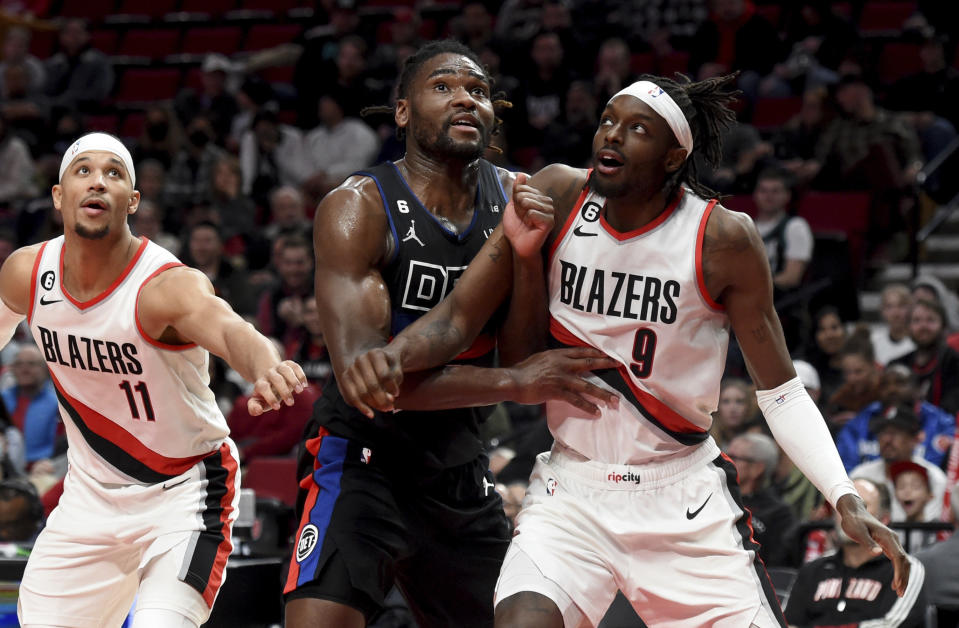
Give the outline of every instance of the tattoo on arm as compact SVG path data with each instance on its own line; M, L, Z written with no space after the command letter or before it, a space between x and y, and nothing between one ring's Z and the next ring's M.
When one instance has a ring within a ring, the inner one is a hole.
M500 261L503 255L502 244L502 237L501 237L491 245L493 249L488 255L489 258L492 262L497 263Z
M430 360L434 361L438 359L445 361L446 356L451 346L459 346L463 339L463 335L461 331L447 321L436 321L423 330L421 337L426 343L429 348L428 352Z

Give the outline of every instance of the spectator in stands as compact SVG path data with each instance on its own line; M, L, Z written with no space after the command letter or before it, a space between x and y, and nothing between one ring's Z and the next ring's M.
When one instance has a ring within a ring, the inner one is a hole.
M270 214L269 221L262 231L264 237L270 241L276 241L282 234L294 232L298 232L307 237L311 234L312 224L307 217L305 211L306 205L304 196L298 188L291 186L280 186L272 191L270 195Z
M846 19L836 14L828 0L806 0L783 7L787 14L785 18L785 41L793 44L786 61L776 67L776 73L791 82L794 93L799 93L834 82L837 77L836 72L841 62L858 43L859 35L854 26Z
M176 95L174 106L180 120L185 124L202 113L210 120L214 131L214 141L221 146L225 146L231 129L233 118L238 112L237 100L228 89L229 73L233 71L233 66L227 57L218 53L206 54L201 67L201 87L199 91L188 87L183 89Z
M909 334L917 349L894 361L894 363L907 365L919 376L920 394L922 398L954 415L959 413L959 353L946 344L946 313L941 303L920 298L912 306L909 319Z
M551 32L541 32L532 39L528 53L532 64L520 78L520 86L510 97L515 109L505 118L512 122L512 143L514 150L523 147L530 149L531 153L538 153L538 149L542 144L545 130L550 123L560 118L564 109L566 96L571 80L567 65L564 61L566 55L559 35ZM520 160L522 165L531 166L532 160Z
M905 514L904 522L917 523L931 521L925 517L925 506L934 499L931 489L928 473L925 468L911 461L901 461L890 466L889 472L894 488L893 497ZM916 529L899 532L906 551L913 552L936 542L937 531Z
M136 144L133 155L137 164L138 183L140 172L140 162L148 160L154 160L160 163L164 169L169 169L183 142L183 132L177 118L172 110L167 105L157 104L148 107L145 113L144 128Z
M609 100L623 88L633 83L636 79L631 68L631 52L627 43L619 37L611 37L602 42L596 57L596 68L593 80L597 105L602 109Z
M12 424L12 420L5 403L0 397L0 480L22 476L26 470L25 446L22 432Z
M894 360L903 356L916 348L909 335L908 326L908 318L912 303L912 297L908 287L899 283L885 285L880 294L880 315L884 324L874 326L870 339L875 350L876 361L883 366Z
M497 36L507 41L530 41L540 28L542 21L542 15L544 2L540 0L506 0L500 7L496 17L494 30Z
M342 91L333 88L320 97L318 105L320 124L304 137L304 159L307 165L308 178L303 186L309 190L308 195L317 202L352 173L373 164L379 152L380 144L378 136L366 123L355 117L347 117L344 110L345 96Z
M104 100L109 96L114 84L114 71L109 59L105 54L90 45L90 38L85 20L77 18L70 18L63 22L59 34L59 51L45 61L46 79L46 93L51 99L53 105L62 110L96 111L100 109Z
M875 418L896 405L902 404L916 408L922 431L922 438L912 453L939 467L943 467L956 431L956 420L954 416L920 398L917 375L904 364L891 364L882 371L879 381L879 400L868 405L845 425L837 436L837 448L847 471L862 463L879 458L879 444L875 434L870 428Z
M760 433L745 433L734 437L725 451L735 465L743 503L750 511L753 537L760 545L759 553L765 565L770 566L784 565L787 549L782 535L794 524L794 517L790 508L776 493L772 486L773 477L779 461L779 450L771 437Z
M761 15L757 14L753 5L745 0L710 0L710 18L701 24L691 42L690 71L699 79L722 75L737 70L741 71L739 86L743 90L748 101L753 102L760 96L788 96L788 86L769 84L773 89L762 94L758 93L760 80L771 73L776 63L783 60L785 51L775 28Z
M927 588L928 602L936 607L939 627L959 625L959 578L955 578L959 570L959 532L954 532L950 538L924 549L916 554L916 558L924 565L927 577ZM951 491L952 497L951 502L952 520L959 529L959 484L954 484Z
M0 484L0 543L20 543L31 545L41 528L43 517L43 508L37 491L30 482L20 479L5 479Z
M242 184L242 193L248 196L260 207L267 207L270 190L280 185L298 185L304 177L303 154L303 140L300 131L295 127L281 123L275 111L265 108L256 114L251 128L241 137L239 159L243 177Z
M802 327L806 318L805 307L808 297L802 290L801 284L814 252L814 237L806 220L792 212L792 197L791 178L786 171L776 168L767 168L759 174L753 195L757 211L755 219L756 226L763 240L773 277L774 299L783 327L788 348L792 351L796 350L801 340Z
M203 272L213 284L216 294L228 302L240 315L251 316L256 310L257 296L250 284L245 271L235 266L223 256L223 241L220 229L214 222L199 222L190 229L187 235L187 249L183 261L189 265Z
M232 152L237 152L244 133L251 128L253 120L258 112L266 106L277 106L275 102L275 94L271 85L263 79L255 75L249 75L243 80L238 89L235 97L238 111L232 120L229 137L227 141L227 148Z
M212 169L226 152L214 143L215 132L208 116L201 114L190 120L185 129L187 141L174 158L173 163L165 178L163 196L169 219L175 222L182 222L183 216L195 203L209 201L211 194Z
M141 198L137 211L131 218L130 222L131 228L136 235L145 237L151 241L158 244L175 255L179 253L182 244L179 238L163 230L163 211L160 205L151 200L145 200ZM140 173L138 168L138 179Z
M34 156L46 151L51 135L49 124L49 101L41 91L33 90L29 84L28 66L23 62L1 63L0 78L3 82L0 88L0 112L6 119L10 127L30 148Z
M241 194L242 174L238 160L230 154L224 154L215 162L212 172L210 204L220 228L223 241L231 244L231 251L239 253L245 250L246 241L255 235L256 207L251 199Z
M867 546L857 544L840 528L838 514L835 520L835 533L838 538L838 550L801 566L790 592L785 612L787 624L796 627L823 626L864 626L874 622L878 625L890 625L919 628L923 625L926 603L924 587L925 574L921 563L909 555L911 568L909 581L903 596L898 597L892 587L893 569L890 561ZM854 483L869 512L885 523L890 523L890 493L885 486L863 479L856 479Z
M493 39L493 27L494 17L484 1L465 1L461 6L459 15L450 21L451 36L460 41L472 50L478 53L489 45Z
M842 377L841 384L826 402L824 412L834 432L840 429L866 406L878 400L880 393L879 383L880 369L876 363L872 346L869 337L869 329L864 325L858 325L848 337L839 352L839 360Z
M815 149L819 139L832 120L833 114L827 88L817 87L805 91L802 95L802 104L799 112L778 129L773 132L772 141L776 158L780 161L782 166L795 175L801 175L805 163L815 157Z
M755 187L758 173L773 165L772 155L773 151L772 144L763 139L756 128L746 123L737 122L726 129L723 135L723 154L719 166L704 179L712 186L721 192L730 194L751 192ZM700 172L708 172L709 168L703 167Z
M58 402L54 388L47 375L47 367L42 353L35 346L23 345L19 350L11 366L14 378L14 385L4 389L0 394L10 414L12 424L19 429L24 436L25 460L28 467L53 458L56 452L58 428L60 424Z
M937 276L922 273L912 281L912 293L913 299L921 298L940 303L945 311L945 319L947 338L947 343L959 352L959 344L953 342L956 332L959 332L959 299Z
M758 417L758 408L755 397L755 389L749 382L740 378L727 376L722 379L720 387L720 394L717 409L713 414L713 420L710 432L719 447L724 450L734 437L744 432L747 427Z
M305 332L302 336L283 348L283 355L290 359L296 359L303 369L310 383L321 389L327 384L332 373L332 369L323 334L315 299L310 295L303 300L303 308L300 322Z
M835 306L827 305L816 312L813 318L813 342L801 352L803 359L811 364L816 370L819 375L821 384L821 399L824 401L829 399L841 383L842 377L840 358L840 351L848 336L846 328L839 311Z
M12 133L5 116L0 112L0 165L0 206L15 207L32 198L36 197L39 192L34 180L35 174L35 165L28 146L24 141Z
M597 102L589 82L576 80L571 83L567 92L565 101L564 114L561 120L555 120L546 128L541 151L543 156L547 156L551 162L557 162L577 167L589 167L592 157L592 142L598 122L596 111Z
M894 493L894 488L890 473L893 464L904 461L911 461L926 469L934 497L925 507L924 514L926 520L938 520L941 514L946 481L943 470L913 453L920 441L921 431L921 423L911 407L906 405L897 405L889 408L874 418L870 425L870 431L878 436L880 458L860 464L850 471L850 478L866 478L876 483L885 485L890 494ZM905 513L899 503L893 503L891 509L892 519L898 521L905 519Z
M928 30L923 36L919 51L921 69L916 73L905 76L897 81L890 90L886 102L891 109L899 111L926 111L946 119L955 127L959 125L959 111L956 106L959 102L959 71L950 65L946 55L947 43L944 37Z
M42 93L46 83L46 71L42 61L29 52L31 36L30 30L23 26L11 26L6 28L3 35L2 52L0 59L0 93L6 93L6 88L4 75L6 68L12 65L21 65L25 68L27 92L31 94Z
M278 276L278 284L260 297L257 313L257 328L265 335L278 339L283 347L303 337L302 320L305 301L313 291L313 254L311 241L299 235L283 235L277 242L275 248L275 264Z

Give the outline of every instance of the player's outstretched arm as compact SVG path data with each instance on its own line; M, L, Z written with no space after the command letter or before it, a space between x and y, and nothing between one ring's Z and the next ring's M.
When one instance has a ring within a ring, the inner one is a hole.
M18 325L28 315L30 304L30 282L32 271L40 245L32 245L17 250L9 256L0 269L0 348L4 347L12 337Z
M278 410L282 401L292 406L294 393L302 392L307 385L306 377L298 364L281 358L272 342L241 317L223 300L216 296L208 278L199 271L185 267L176 267L159 274L142 289L138 303L138 316L143 332L158 341L170 344L195 343L221 357L247 380L255 384L249 404L250 413L256 416L270 409Z
M844 510L851 529L850 536L862 542L877 542L895 564L894 587L901 596L908 581L908 566L895 534L868 513L845 470L821 413L796 376L773 302L771 276L762 241L751 219L747 216L717 207L709 219L703 245L704 280L711 297L725 306L733 329L741 346L750 373L758 388L757 399L773 435L793 462L836 508Z

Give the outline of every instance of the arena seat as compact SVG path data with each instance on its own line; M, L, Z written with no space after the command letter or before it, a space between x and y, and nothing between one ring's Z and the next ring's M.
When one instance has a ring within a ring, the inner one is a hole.
M136 139L142 134L145 127L145 112L137 110L126 113L120 126L120 138Z
M728 209L735 211L742 212L747 214L754 218L757 214L757 209L752 194L739 194L727 197L721 199L721 204Z
M904 2L888 1L886 2L867 2L863 6L859 21L859 28L863 35L877 35L901 30L903 24L916 10L915 2Z
M100 115L89 115L85 117L86 128L90 131L100 131L116 135L119 128L119 117L115 114L104 114Z
M136 68L126 70L120 79L114 99L119 103L149 102L172 99L179 88L180 80L180 71L172 68Z
M189 13L205 13L214 16L219 16L236 8L236 0L183 0L178 11Z
M63 18L71 18L75 17L82 18L86 20L97 19L115 12L116 4L116 0L84 0L81 2L77 1L71 2L63 2L57 16Z
M117 49L117 55L147 57L153 59L158 59L179 51L180 30L173 28L162 28L158 29L146 28L136 28L127 31Z
M756 103L751 123L760 131L769 131L778 128L799 112L802 106L802 97L786 97L782 98L761 98Z
M140 16L150 19L160 19L165 15L176 11L179 0L149 0L147 3L142 0L119 0L119 5L116 9L116 14L121 15Z
M255 458L246 466L243 477L243 487L253 489L257 495L275 498L290 506L295 505L299 479L296 474L297 462L296 458L291 456L282 457L265 457Z
M689 63L690 53L682 51L675 51L659 59L659 73L663 76L669 78L673 78L676 72L689 73Z
M294 24L256 24L251 26L243 43L243 49L251 51L260 50L273 47L280 44L290 43L294 41L301 31L301 26Z
M900 42L889 42L884 45L879 57L879 75L884 83L890 84L905 76L922 71L922 62L920 56L920 48L919 44Z
M222 53L229 56L239 50L242 33L241 28L236 26L223 26L221 27L200 27L188 28L183 35L183 40L179 50L180 53L191 54Z
M90 36L90 42L92 47L108 55L115 54L119 38L119 34L117 30L111 29L101 29L91 31Z

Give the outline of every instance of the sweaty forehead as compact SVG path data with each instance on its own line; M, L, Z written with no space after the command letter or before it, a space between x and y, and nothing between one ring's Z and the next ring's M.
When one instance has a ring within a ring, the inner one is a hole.
M469 75L487 81L488 77L483 69L469 58L459 54L451 53L442 53L425 61L417 74L417 80L425 80L436 75Z

